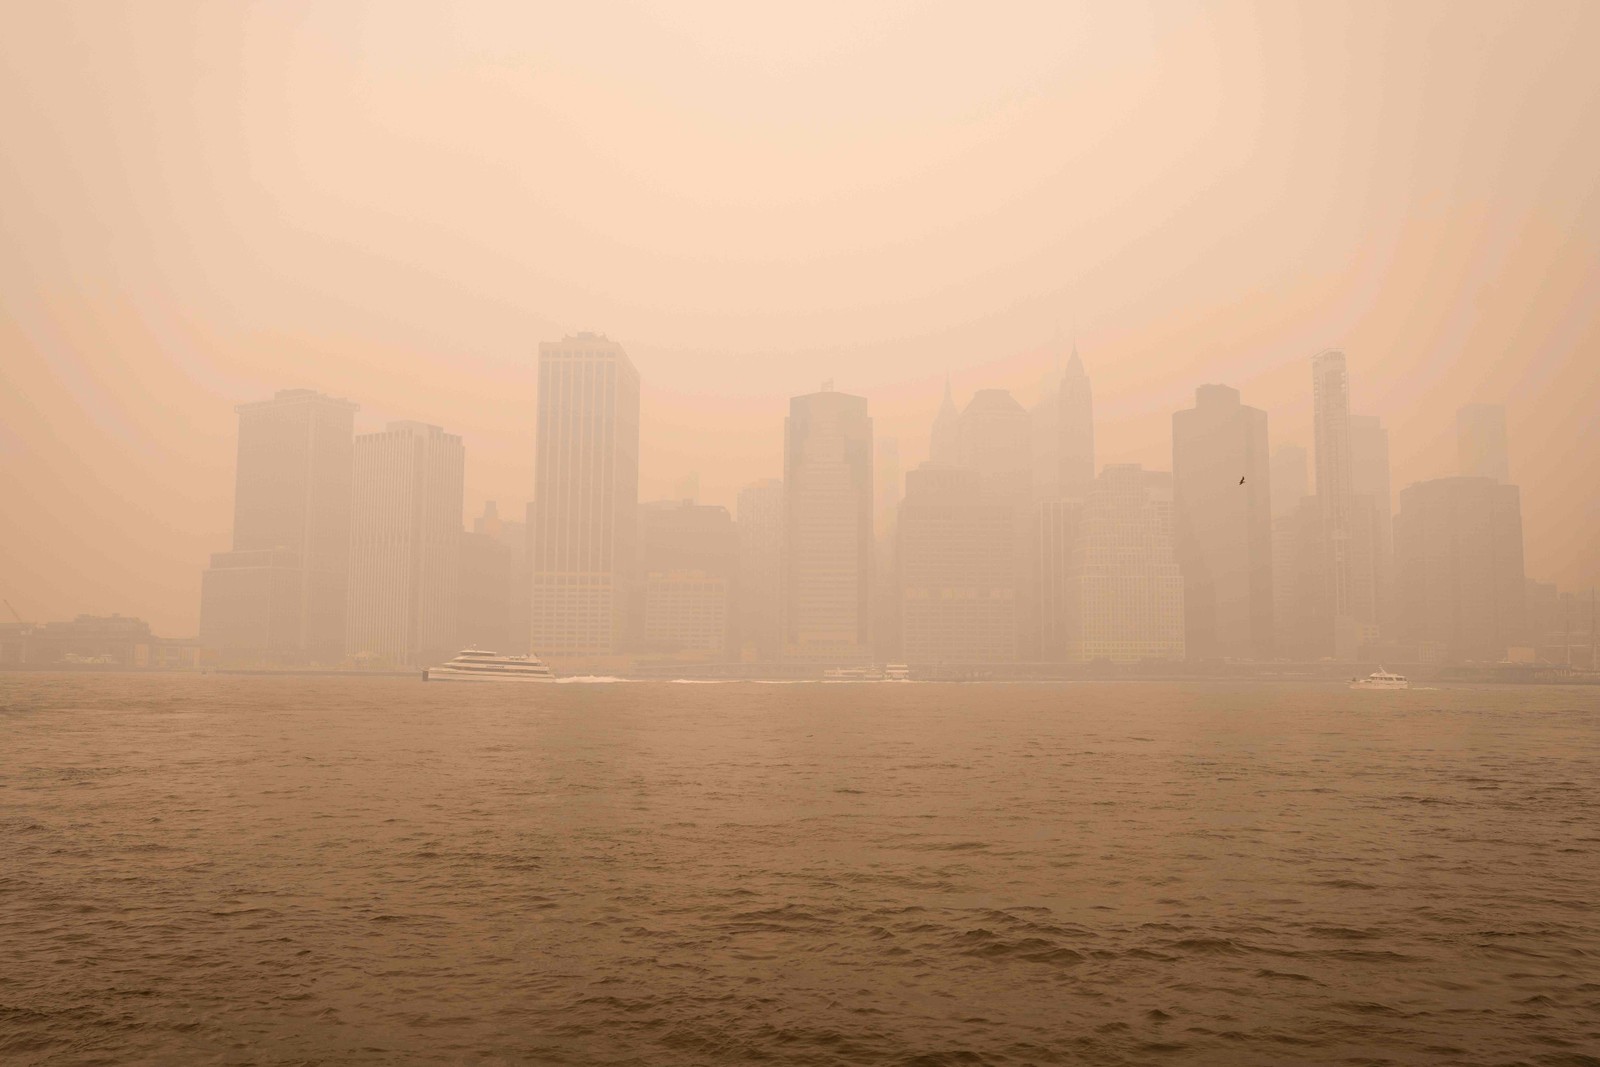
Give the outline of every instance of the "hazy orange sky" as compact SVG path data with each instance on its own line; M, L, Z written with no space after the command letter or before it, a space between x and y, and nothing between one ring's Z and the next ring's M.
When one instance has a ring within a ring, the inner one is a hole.
M1202 381L1227 381L1270 412L1272 441L1310 444L1310 355L1331 345L1349 354L1354 407L1389 424L1395 486L1455 472L1454 410L1473 400L1506 403L1531 576L1583 587L1600 580L1600 3L944 3L674 4L106 3L8 4L0 32L0 593L30 620L122 611L175 635L195 632L201 567L230 539L235 404L306 385L359 401L358 429L423 418L466 438L468 516L490 497L516 512L531 493L536 342L589 328L623 342L643 375L643 497L659 497L697 470L704 500L731 505L740 484L780 472L785 401L825 380L869 398L878 434L898 437L908 466L922 458L947 369L962 401L977 387L1008 387L1031 406L1060 334L1076 337L1096 392L1100 459L1170 467L1170 416Z

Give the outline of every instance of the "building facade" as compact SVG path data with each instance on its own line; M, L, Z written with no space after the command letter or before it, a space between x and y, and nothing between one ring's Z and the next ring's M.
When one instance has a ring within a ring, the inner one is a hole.
M1355 521L1366 525L1358 540L1370 559L1370 567L1374 615L1380 636L1393 625L1393 497L1391 483L1388 431L1377 416L1350 415L1350 425L1352 486Z
M782 652L782 612L784 520L784 486L780 479L766 479L744 487L738 495L736 520L739 545L739 625L744 657L758 661L776 661Z
M1316 492L1322 523L1323 578L1328 586L1323 601L1327 615L1320 627L1324 632L1319 641L1330 655L1342 660L1353 659L1364 644L1376 639L1377 629L1371 517L1366 508L1358 511L1354 488L1348 375L1345 355L1338 351L1325 351L1312 359L1315 449Z
M639 561L642 578L639 651L724 660L734 658L738 649L737 582L739 567L738 532L726 508L684 500L649 503L640 507Z
M978 472L969 468L939 466L929 463L907 473L907 494L899 509L898 542L901 655L912 666L975 665L1013 662L1018 658L1017 556L1005 550L1016 538L1017 511L1008 503L985 495Z
M639 439L639 375L620 344L589 332L540 344L535 493L529 527L530 641L535 653L548 658L610 656L624 651L631 617L636 577Z
M826 390L792 399L785 425L785 535L784 539L783 636L785 658L801 662L838 663L865 662L871 655L870 615L873 584L873 472L872 421L864 398Z
M464 471L464 450L461 438L432 425L411 421L391 422L383 432L358 435L355 440L346 650L349 656L374 665L423 666L449 658L457 651Z
M1174 414L1172 422L1174 518L1177 559L1185 579L1186 649L1189 658L1267 660L1274 655L1271 491L1267 412L1241 403L1238 391L1223 385L1199 386L1194 407Z
M1070 594L1070 576L1084 506L1082 500L1045 500L1037 505L1034 527L1036 537L1033 574L1038 606L1039 658L1046 662L1064 662L1071 659L1071 639L1074 632L1075 605Z
M1136 465L1107 465L1084 502L1068 585L1071 604L1069 658L1076 662L1108 661L1177 660L1185 657L1184 581L1174 551L1172 485L1170 474L1144 470Z
M511 654L523 652L512 637L512 590L521 587L514 580L514 551L488 533L472 530L461 533L458 588L457 633L461 647Z
M1412 484L1400 493L1400 510L1395 523L1398 637L1405 654L1426 662L1499 662L1506 659L1509 648L1526 642L1526 589L1519 490L1483 477L1453 477Z
M1092 388L1074 343L1064 370L1047 382L1042 398L1032 413L1035 499L1083 499L1092 485L1095 475L1095 450Z
M238 405L239 422L232 552L215 554L202 583L201 642L227 662L338 663L343 657L349 556L351 489L355 403L306 389L279 390L271 400ZM285 604L286 571L292 571L293 603Z

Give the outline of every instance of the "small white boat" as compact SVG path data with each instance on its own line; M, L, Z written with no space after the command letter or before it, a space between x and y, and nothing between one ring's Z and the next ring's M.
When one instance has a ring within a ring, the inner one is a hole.
M503 656L491 651L467 648L443 666L431 667L424 671L424 681L505 682L552 682L556 680L549 668L535 655Z
M1388 672L1381 669L1363 678L1353 678L1350 682L1350 689L1379 689L1386 690L1409 689L1409 682L1404 676Z

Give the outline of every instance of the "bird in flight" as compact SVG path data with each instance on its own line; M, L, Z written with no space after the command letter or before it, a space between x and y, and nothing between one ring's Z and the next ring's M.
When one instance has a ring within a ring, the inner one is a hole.
M1240 479L1238 484L1242 485L1245 484L1245 477L1242 476Z

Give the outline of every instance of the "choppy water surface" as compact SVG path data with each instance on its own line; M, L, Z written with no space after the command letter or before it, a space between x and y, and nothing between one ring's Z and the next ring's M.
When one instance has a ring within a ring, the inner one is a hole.
M1600 1063L1600 691L1554 688L1363 692L1326 687L1123 684L1043 686L640 684L483 688L400 680L0 674L0 1063L1105 1063Z

